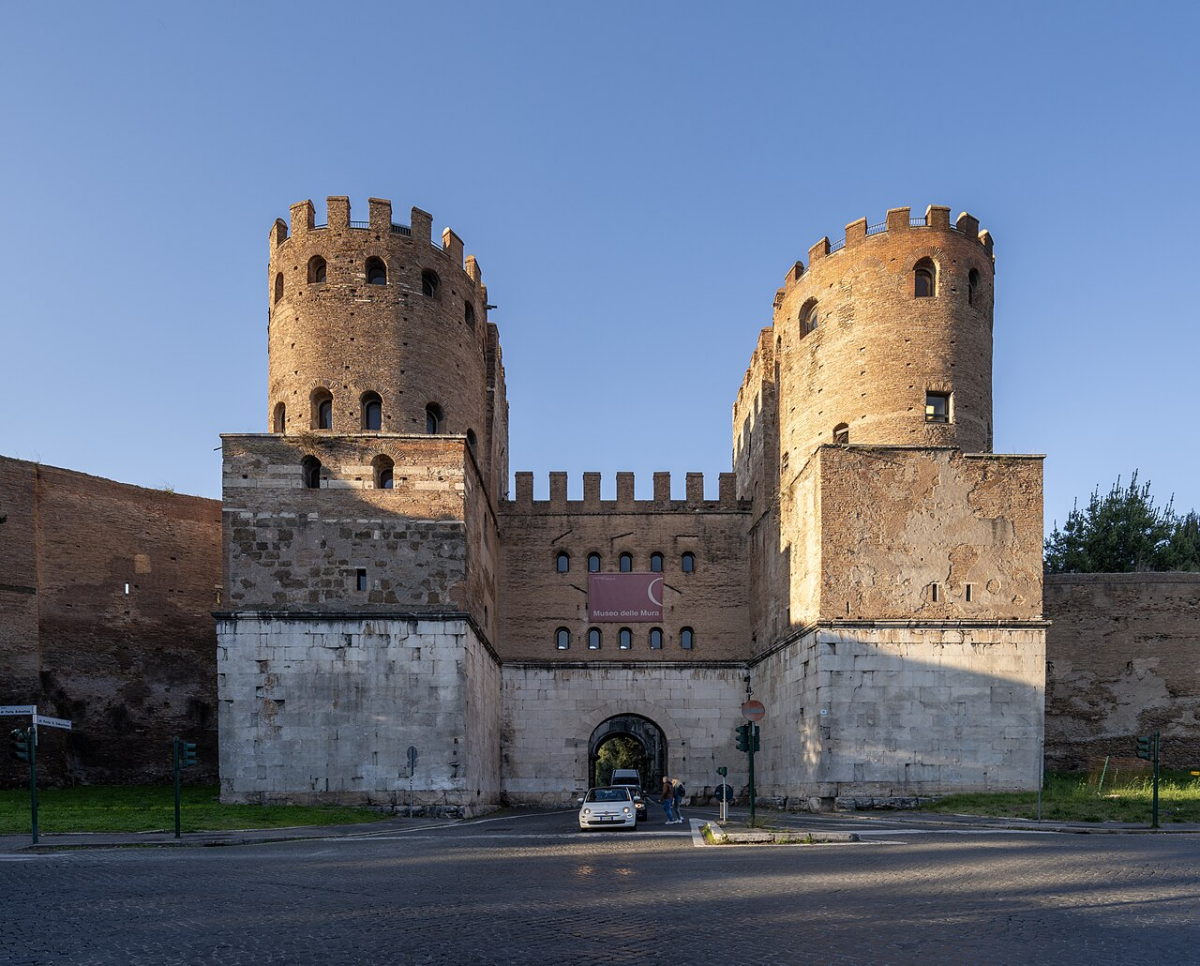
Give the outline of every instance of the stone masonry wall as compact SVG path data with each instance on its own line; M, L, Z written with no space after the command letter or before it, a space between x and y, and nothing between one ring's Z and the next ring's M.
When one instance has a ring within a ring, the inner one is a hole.
M415 803L426 810L471 815L499 801L499 765L486 760L498 744L499 675L494 662L467 621L226 617L218 621L218 686L221 722L221 799L242 802L404 803L408 795L407 748L416 747Z
M1200 573L1133 573L1046 576L1045 583L1046 616L1052 621L1047 638L1046 767L1079 770L1106 756L1133 757L1136 736L1162 732L1161 756L1165 767L1200 769Z
M566 500L566 474L552 474L549 501L532 500L532 474L518 473L516 501L501 503L501 618L496 647L504 660L568 661L613 660L643 662L689 660L700 662L743 658L747 650L748 596L747 507L732 495L733 474L722 474L720 499L704 500L702 475L688 474L686 500L671 500L669 474L655 474L654 500L633 500L633 474L617 474L617 500L600 500L600 474L584 474L584 500ZM600 651L588 651L588 555L593 551L601 555L601 573L617 572L620 553L632 553L634 572L650 572L650 554L658 552L664 556L664 619L662 624L611 622L595 624L603 631ZM693 627L696 642L691 652L681 651L679 633L682 627ZM564 626L572 633L570 650L556 651L555 631ZM618 631L628 625L633 633L633 649L618 652ZM662 651L649 649L649 629L658 626L665 632ZM571 556L569 573L556 572L556 555L563 550ZM695 554L695 573L681 572L682 554Z
M215 633L211 615L219 588L220 505L215 501L131 486L67 470L0 457L0 573L0 704L36 704L41 712L74 721L72 733L40 728L39 779L47 784L166 781L171 771L171 735L182 734L198 742L199 767L188 773L188 780L212 780L216 773ZM0 763L0 787L10 787L23 779L7 754ZM28 719L0 719L4 728L28 725Z

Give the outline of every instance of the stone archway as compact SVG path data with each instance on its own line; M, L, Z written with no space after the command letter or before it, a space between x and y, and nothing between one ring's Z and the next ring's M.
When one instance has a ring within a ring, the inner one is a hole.
M643 789L655 794L667 770L667 752L668 744L663 730L651 719L635 714L622 714L608 718L597 726L589 739L588 782L590 787L596 783L596 768L598 752L605 742L616 737L627 737L639 742L644 750L648 773L642 775Z

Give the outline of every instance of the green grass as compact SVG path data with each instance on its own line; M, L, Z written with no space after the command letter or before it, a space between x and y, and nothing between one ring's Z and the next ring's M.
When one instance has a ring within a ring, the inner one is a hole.
M71 788L38 790L40 832L138 832L174 829L174 800L172 786L80 786ZM329 806L296 806L222 805L218 800L219 787L213 786L184 786L181 790L181 829L186 832L275 828L308 825L327 825L373 822L387 816L371 809ZM0 790L0 834L28 833L30 829L30 807L28 789Z
M1146 775L1121 780L1114 786L1111 774L1103 787L1098 785L1098 776L1073 773L1047 773L1042 798L1042 819L1051 821L1149 823L1151 819L1152 782ZM950 795L922 807L923 811L941 812L1037 820L1037 792L1018 793L964 794ZM1159 794L1159 823L1200 823L1200 779L1187 772L1164 772L1160 775Z

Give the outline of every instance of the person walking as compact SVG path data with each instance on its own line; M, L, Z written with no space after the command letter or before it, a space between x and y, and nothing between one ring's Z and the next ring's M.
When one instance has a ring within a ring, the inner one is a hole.
M664 776L660 796L660 801L666 814L666 820L664 824L676 824L678 820L678 813L675 804L675 790L673 780L668 776Z
M676 818L674 823L679 824L685 822L681 811L682 801L686 794L686 789L684 783L677 779L672 779L672 786L674 810Z

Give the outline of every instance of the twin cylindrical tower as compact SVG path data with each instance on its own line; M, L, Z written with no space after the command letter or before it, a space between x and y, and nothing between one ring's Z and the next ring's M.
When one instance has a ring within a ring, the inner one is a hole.
M490 461L495 399L489 395L490 367L500 364L487 322L487 295L475 258L463 259L463 242L447 228L439 245L431 241L432 216L413 207L410 226L393 223L390 201L371 198L367 221L352 221L348 198L329 197L327 224L317 225L311 200L291 206L291 226L278 219L271 232L269 276L269 427L272 432L293 434L306 432L423 434L432 433L464 435L485 467Z
M923 217L913 218L909 208L892 209L884 222L870 226L865 218L848 225L844 242L832 246L827 237L810 249L808 270L798 262L777 294L771 338L779 425L779 452L797 466L816 446L825 443L934 446L950 446L971 452L989 452L992 447L992 326L994 266L991 236L967 213L951 224L948 208L931 206Z

